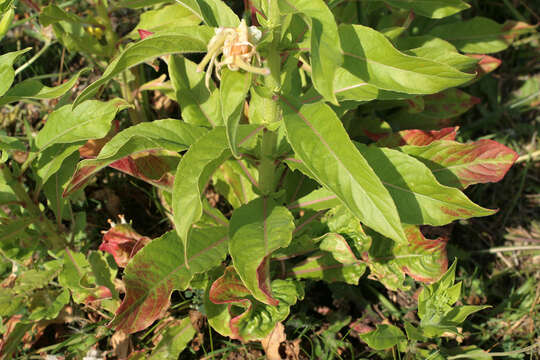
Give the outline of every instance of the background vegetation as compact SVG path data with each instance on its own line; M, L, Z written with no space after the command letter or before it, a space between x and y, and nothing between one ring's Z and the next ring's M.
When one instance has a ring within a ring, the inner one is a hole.
M495 216L459 222L443 229L451 237L448 246L450 260L458 257L457 280L463 281L463 294L467 304L493 306L472 316L462 325L461 336L442 338L437 341L476 346L507 359L540 359L538 348L529 348L540 343L540 150L539 141L540 119L540 35L535 32L523 37L506 50L494 56L502 62L497 69L470 87L467 91L479 100L472 110L452 121L460 127L459 140L495 139L518 152L520 158L502 181L496 184L478 185L466 191L472 200L487 207L500 209ZM113 336L113 331L105 326L111 317L90 304L86 307L66 306L57 317L22 326L17 316L3 317L0 327L2 352L10 358L44 358L45 354L79 358L85 355L120 357L150 347L159 342L160 329L174 323L174 318L189 314L198 332L180 358L258 359L264 355L260 343L242 343L225 339L209 328L200 312L202 301L200 292L174 292L169 315L147 331L123 338ZM364 277L357 287L340 284L310 283L306 290L306 298L291 309L291 315L284 324L287 338L278 351L289 359L319 358L323 359L400 358L396 352L371 350L358 336L376 324L414 317L418 287L413 281L410 290L393 292L387 290L379 283ZM144 182L111 170L104 170L71 209L76 233L73 244L76 250L84 254L97 249L102 241L102 231L109 229L108 218L116 220L122 213L137 232L151 238L159 236L169 229L162 203L153 187ZM82 52L69 51L56 40L50 28L39 24L38 15L49 2L40 0L22 0L16 3L15 16L0 46L0 54L31 47L31 51L15 60L16 83L34 78L49 86L57 86L87 65L103 69L115 49L105 49L101 56L91 56ZM58 99L21 101L5 105L0 109L0 134L26 138L34 137L53 108L69 101L96 79L97 73L85 73L80 77L72 91ZM512 20L540 24L540 2L524 0L470 1L472 8L463 13L464 18L483 16L502 22ZM135 95L148 116L156 119L177 115L178 109L160 90L144 91ZM141 9L115 8L113 1L110 25L119 36L129 34L138 22ZM11 249L4 246L0 252L1 287L8 287L12 277ZM97 5L90 1L56 1L56 5L81 15L88 14ZM29 246L21 260L37 269L48 255L35 252ZM139 86L156 75L147 67L128 80ZM133 96L128 89L118 86L110 88L111 94ZM140 121L131 111L122 113L120 122ZM14 158L23 168L27 163L27 152L22 151ZM243 2L226 1L234 10L242 11ZM222 200L210 190L206 196L217 204ZM100 26L95 26L92 36L100 41ZM156 64L157 73L165 73L160 64ZM77 222L80 213L86 213L86 219ZM35 293L25 301L33 301L40 293ZM7 306L9 299L3 298L1 306ZM25 183L32 185L35 179L27 178Z

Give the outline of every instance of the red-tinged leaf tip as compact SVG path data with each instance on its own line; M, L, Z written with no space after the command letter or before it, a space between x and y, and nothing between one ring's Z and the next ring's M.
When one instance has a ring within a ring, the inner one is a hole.
M170 172L174 170L172 165L159 156L160 152L148 151L141 152L136 156L129 156L116 161L108 165L113 168L152 184L164 188L172 189L174 182L174 177Z
M137 233L129 224L123 223L117 225L112 222L112 227L104 233L102 244L99 246L99 250L110 253L114 257L115 261L119 267L126 267L130 259L147 244L152 240Z
M491 72L492 72L500 66L502 62L501 60L491 56L482 54L467 54L468 57L474 58L479 60L477 64L477 78L481 77Z
M98 286L98 287L95 292L87 297L84 301L87 304L93 302L100 301L100 300L112 298L112 294L110 289L104 286Z
M406 145L424 146L428 145L437 140L454 140L457 134L459 127L450 127L439 130L433 130L429 131L413 129L415 130L406 130L390 134L378 140L377 145L384 147L394 147Z
M466 144L461 150L454 154L447 161L457 159L462 166L456 168L455 173L464 187L477 183L497 182L502 179L517 159L519 154L509 148L495 141L487 139L483 139L470 144Z
M501 37L509 43L511 43L517 36L521 35L522 31L528 29L533 29L537 27L537 25L532 25L521 21L507 20L503 25L503 34Z
M154 34L155 33L142 29L138 29L139 37L140 35L141 40L143 40L148 37Z

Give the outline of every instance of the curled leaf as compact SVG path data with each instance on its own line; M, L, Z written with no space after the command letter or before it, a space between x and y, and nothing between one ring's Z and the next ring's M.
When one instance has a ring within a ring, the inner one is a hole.
M123 216L120 216L121 224L116 224L110 220L111 228L104 233L102 243L99 247L99 250L110 253L114 257L115 261L119 267L126 267L130 259L147 244L152 240L137 233L125 220Z

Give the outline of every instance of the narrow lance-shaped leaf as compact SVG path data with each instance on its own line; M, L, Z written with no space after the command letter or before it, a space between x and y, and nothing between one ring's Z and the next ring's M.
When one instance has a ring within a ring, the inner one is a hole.
M244 108L245 99L251 86L251 72L232 71L228 69L225 69L221 79L220 88L221 110L226 129L227 137L232 154L236 157L239 157L237 146L237 133L239 125Z
M470 5L463 1L459 0L429 0L425 1L397 0L385 0L386 3L401 8L411 10L420 15L435 19L438 19L450 16L460 12L471 7Z
M216 27L237 27L240 22L237 15L221 0L175 0L201 19L209 26Z
M26 48L21 50L4 54L0 56L0 96L4 95L8 90L13 82L15 76L15 72L13 68L13 64L16 58L32 49L30 48Z
M326 4L323 0L279 0L280 11L287 14L298 13L305 15L311 31L311 54L312 78L314 86L321 95L327 100L337 104L337 100L334 91L334 76L336 71L342 63L343 59L336 22L332 13Z
M471 57L460 54L456 47L449 42L431 35L420 35L418 36L413 36L401 37L395 40L396 47L406 54L428 59L440 63L445 64L464 72L470 73L474 73L475 66L477 61Z
M344 54L344 60L343 67L352 74L372 85L384 90L395 91L410 94L429 94L438 92L450 87L458 86L472 79L474 75L461 72L450 66L423 58L407 55L398 51L384 35L368 27L357 25L340 25L339 31Z
M140 36L138 31L144 31L152 33L160 31L166 31L181 26L195 26L202 22L200 18L185 7L180 4L174 3L154 10L149 10L142 13L138 24L127 36L133 39L138 39Z
M112 121L118 112L130 106L122 99L114 99L107 102L103 102L92 100L84 103L76 109L72 109L70 105L65 105L54 111L50 114L45 125L38 134L36 138L36 144L39 149L43 150L54 144L63 143L72 143L84 140L102 138L109 132Z
M180 260L184 251L182 243L174 231L168 233L157 239L153 240L140 251L135 256L126 267L123 280L126 287L126 295L113 320L110 325L127 333L131 333L142 330L164 314L170 302L170 295L174 289L186 289L194 274L206 271L220 263L226 254L227 242L227 228L219 228L212 228L198 229L191 232L190 236L193 237L193 242L187 257L191 267L187 268L184 262Z
M7 92L4 96L0 98L0 106L10 103L18 101L22 99L51 99L61 96L71 89L79 79L80 75L89 70L89 68L83 68L70 79L64 83L55 87L50 87L43 85L40 81L33 79L26 80L16 85L7 91Z
M368 163L358 151L349 138L341 122L327 105L320 103L300 106L292 103L292 100L282 97L283 118L289 142L297 155L308 169L311 176L330 190L366 225L399 242L406 241L397 210L390 195Z
M205 129L200 127L191 125L175 119L164 119L155 121L148 123L142 123L128 128L118 133L108 142L104 145L96 159L83 160L78 164L77 169L65 191L65 196L85 185L90 179L96 173L119 160L131 155L151 150L165 150L177 152L185 150L205 133Z
M202 215L202 204L201 197L204 189L212 174L217 168L222 163L231 156L224 127L217 127L206 134L193 144L183 157L177 168L173 187L172 204L175 228L184 246L185 255L190 247L187 242L188 234L193 223L199 220ZM255 127L251 126L241 126L239 130L239 139L245 140L256 133Z
M284 207L278 205L270 198L265 197L256 199L234 211L230 221L229 230L230 237L229 250L235 269L245 285L256 299L264 303L275 306L278 302L271 294L268 262L270 256L275 249L286 247L292 239L292 232L295 228L293 215Z
M153 35L128 47L113 60L106 69L101 78L93 83L82 91L74 102L74 108L95 94L101 85L103 85L115 76L127 69L151 59L165 54L182 53L202 52L206 51L207 44L212 36L212 29L204 26L188 27L181 30L178 29L173 32Z
M423 162L432 172L440 183L445 185L464 189L470 185L478 183L499 182L518 158L518 153L503 145L487 138L472 143L464 144L452 141L442 140L433 142L427 146L403 146L401 150Z
M522 23L518 27L511 23L500 24L490 19L482 17L474 17L472 19L444 24L435 27L428 33L446 40L452 43L461 51L469 53L492 53L504 50L511 44L517 35L529 32L533 30L535 26Z
M491 215L496 211L483 208L470 201L460 190L442 185L438 182L435 177L425 165L413 157L396 150L356 144L360 152L368 162L389 192L394 200L402 222L409 224L427 224L437 226L447 224L458 219Z
M182 114L182 119L186 122L196 125L216 127L215 126L223 125L219 93L215 88L213 81L210 82L210 90L205 86L205 76L204 72L199 73L196 71L197 65L189 60L177 55L172 55L169 61L168 67L171 83L176 93L176 97L180 106Z

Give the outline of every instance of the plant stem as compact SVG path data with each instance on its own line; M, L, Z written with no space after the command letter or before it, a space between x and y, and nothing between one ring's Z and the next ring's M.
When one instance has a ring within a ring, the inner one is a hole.
M280 30L280 16L277 1L271 1L269 12L269 25L270 29L273 33L273 40L266 60L267 66L271 71L271 75L265 77L265 87L272 92L272 98L265 110L265 120L268 126L280 120L280 110L278 104L278 97L281 90L281 82L280 78L281 66L281 62L279 50ZM274 157L277 144L277 136L276 132L268 129L264 129L261 146L261 156L259 168L259 188L263 196L267 196L275 191L276 181L276 166Z
M277 135L275 132L264 129L261 147L261 156L259 168L259 188L262 194L266 196L272 193L275 189L276 169L273 157L275 150L277 139Z
M17 197L23 204L24 208L33 216L39 219L36 223L45 236L46 242L51 249L59 249L65 247L65 241L57 232L54 226L44 215L37 204L33 202L27 192L19 181L13 177L12 173L6 164L0 164L0 169L7 185L11 188Z
M497 247L486 249L474 251L474 253L496 253L505 252L526 251L536 251L540 250L540 246L530 245L531 246L527 245L523 246L515 246L501 247Z
M24 70L34 62L51 46L52 42L48 41L47 41L41 49L30 59L24 64L19 67L15 70L15 76Z

